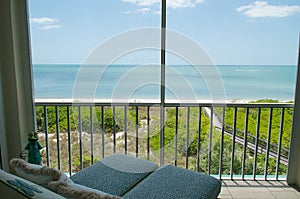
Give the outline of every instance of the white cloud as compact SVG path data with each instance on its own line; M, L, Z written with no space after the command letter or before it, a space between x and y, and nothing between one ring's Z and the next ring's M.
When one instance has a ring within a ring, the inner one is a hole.
M122 13L124 14L134 14L135 13L144 14L148 13L151 9L147 7L146 7L132 11L126 11Z
M204 0L166 0L167 2L167 7L174 8L180 8L195 7L196 5L204 2ZM135 4L139 6L153 6L153 5L161 3L161 0L121 0L121 1L129 3L131 3Z
M199 4L204 2L204 0L167 0L167 6L171 8L181 8L196 7L198 3Z
M56 29L61 28L61 25L46 25L41 27L40 28L40 29L45 30Z
M55 18L43 17L39 17L41 18L31 18L30 21L32 23L38 24L39 26L38 28L42 30L45 30L56 29L63 27L57 23L59 23L59 19Z
M151 6L153 5L162 2L159 0L120 0L127 3L131 3L135 4L139 6Z
M138 9L137 12L140 13L146 14L145 13L150 11L150 8L140 8L142 9Z
M237 8L238 13L239 12L241 12L245 15L252 18L265 17L286 17L291 15L295 13L300 13L300 6L277 5L271 5L266 1L257 1L253 3L245 6L241 6Z
M42 17L40 18L31 18L30 21L31 23L44 24L53 24L58 22L59 20L56 18Z

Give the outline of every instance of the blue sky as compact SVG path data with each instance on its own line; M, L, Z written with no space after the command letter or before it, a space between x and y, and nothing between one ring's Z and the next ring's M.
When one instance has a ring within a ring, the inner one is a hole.
M215 64L238 64L249 65L256 64L279 65L297 65L300 25L300 0L273 0L265 1L233 0L228 1L222 0L167 0L167 28L182 33L199 43L207 52ZM33 63L83 63L91 52L100 44L118 34L129 30L146 27L160 27L160 0L29 0L30 32L31 32L32 54ZM145 53L144 58L148 55L159 62L159 53L151 55ZM134 62L134 56L122 59L125 63ZM174 64L177 60L170 57L167 62Z

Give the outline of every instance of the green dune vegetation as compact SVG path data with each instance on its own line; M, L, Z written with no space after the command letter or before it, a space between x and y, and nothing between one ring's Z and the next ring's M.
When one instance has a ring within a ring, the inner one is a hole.
M71 106L69 110L70 114L70 119L68 124L67 108L63 106L58 106L59 118L59 127L56 126L56 111L54 106L49 106L47 110L48 138L50 162L51 167L58 167L58 155L60 156L62 170L68 171L69 156L72 160L72 172L76 172L89 165L94 161L101 159L103 154L108 155L114 152L124 153L126 144L128 154L135 155L137 143L138 147L139 157L146 158L149 149L150 160L159 162L160 136L159 107L150 107L149 118L147 112L147 107L138 106L138 116L136 107L128 107L125 112L124 107L103 107L92 107L82 106L79 111L78 106ZM242 143L233 142L230 134L226 134L222 137L221 131L211 124L210 119L203 107L179 107L176 119L176 107L168 107L165 111L164 151L165 157L165 163L176 164L181 167L186 167L187 161L189 169L214 174L219 174L220 161L220 146L223 145L222 164L222 175L229 175L231 170L231 160L234 164L232 168L234 175L253 175L255 152L248 147L244 148ZM260 146L257 155L256 175L264 175L266 155L263 150L266 148L269 129L270 108L261 108L259 132ZM270 135L270 149L277 153L280 134L280 127L281 109L273 107ZM289 149L289 143L291 131L293 108L285 108L281 144L283 148ZM257 130L257 122L258 108L249 108L247 134L248 144L254 143ZM245 136L245 128L246 108L237 108L236 127L236 137L243 141ZM45 120L43 107L36 107L37 123L40 134L40 141L45 147ZM233 131L234 108L225 107L225 130L229 132ZM268 167L267 174L274 175L276 170L277 161L276 154L268 157ZM286 174L286 166L280 162L278 172L281 176ZM275 100L259 100L251 103L279 103ZM223 107L214 107L215 114L222 116ZM46 164L46 151L42 150L43 159ZM69 154L68 141L70 136L71 154ZM199 129L199 112L201 112L201 125ZM281 153L287 155L286 151L282 148ZM59 134L59 146L57 142L57 134ZM60 148L60 154L58 154L57 146ZM79 163L82 156L83 164ZM245 171L241 171L244 164ZM125 124L125 113L127 119ZM68 125L70 131L68 135ZM101 120L104 115L104 121ZM208 163L210 159L210 168Z

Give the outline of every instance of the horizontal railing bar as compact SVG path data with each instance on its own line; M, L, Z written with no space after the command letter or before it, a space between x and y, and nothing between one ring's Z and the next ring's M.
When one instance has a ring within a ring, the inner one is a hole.
M230 107L251 108L291 108L295 107L293 103L225 103L227 102L221 103L205 103L200 102L198 103L164 103L165 107L218 107ZM160 103L152 102L154 103L145 103L141 102L127 103L119 102L119 103L93 102L73 102L75 103L69 102L43 102L39 101L34 103L37 106L92 106L90 105L99 106L142 106L140 107L147 106L151 106L160 105Z
M265 108L283 108L281 107L288 108L293 108L295 104L291 103L242 103L244 104L236 103L166 103L165 106L167 107L171 107L178 106L183 107L187 106L196 107L200 106L203 107L230 107L249 108L260 108L258 107Z

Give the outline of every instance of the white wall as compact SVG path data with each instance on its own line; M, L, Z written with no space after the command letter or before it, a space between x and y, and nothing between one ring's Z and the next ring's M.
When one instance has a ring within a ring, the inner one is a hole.
M295 185L293 184L297 184L298 187L300 187L300 36L299 38L298 61L297 79L295 97L294 115L293 122L293 127L290 146L290 150L291 152L289 158L289 163L287 180L288 184Z
M1 123L1 140L2 144L1 147L3 155L3 166L5 170L9 170L8 160L14 157L18 157L27 142L27 134L32 131L34 131L34 114L32 80L32 74L30 56L30 50L28 29L27 8L27 1L23 0L0 0L0 11L1 15L0 20L1 27L0 36L0 58L1 62L0 67L1 84L0 101L3 106L0 111Z

